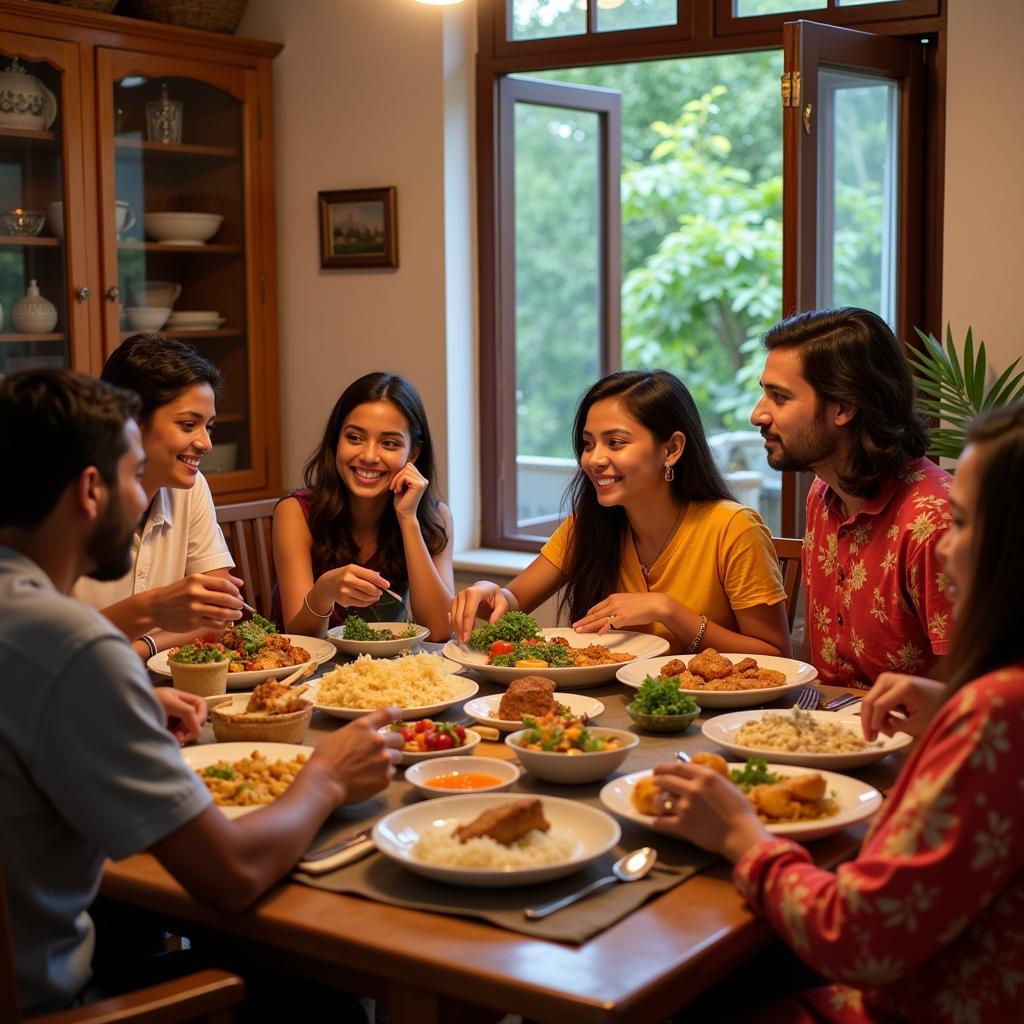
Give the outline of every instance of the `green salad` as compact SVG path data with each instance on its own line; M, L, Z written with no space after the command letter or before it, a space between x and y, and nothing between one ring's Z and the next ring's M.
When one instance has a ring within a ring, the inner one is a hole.
M228 660L232 660L232 652L227 651L221 644L202 641L193 641L171 651L167 660L179 664L205 664Z
M345 622L342 636L344 640L365 641L387 641L415 637L421 632L422 627L414 623L399 634L389 629L379 629L369 626L365 620L356 615L349 615Z
M256 613L252 619L240 622L233 628L238 643L244 651L246 658L252 658L261 650L265 643L267 636L277 633L277 628L274 623Z
M536 621L526 613L515 611L508 611L496 623L482 625L473 630L468 641L470 647L483 651L489 650L492 644L500 640L516 643L526 640L543 640L542 635Z
M693 696L681 692L678 687L678 681L672 678L657 678L647 675L631 704L634 713L649 715L689 715L698 712L698 706Z
M491 665L506 667L515 667L517 662L525 660L535 660L546 663L546 667L572 667L574 663L567 647L561 644L529 640L521 643L516 643L511 652L496 655L491 658Z

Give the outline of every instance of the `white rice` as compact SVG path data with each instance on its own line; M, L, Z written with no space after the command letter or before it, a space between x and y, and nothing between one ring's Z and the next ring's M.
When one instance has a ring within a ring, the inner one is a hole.
M501 869L537 867L571 859L579 850L579 842L572 834L552 827L547 833L534 829L507 847L489 837L472 838L463 844L455 837L450 827L435 827L424 832L413 848L413 854L419 859L428 863L449 867Z
M870 744L854 731L838 723L828 723L817 720L804 711L795 708L791 715L767 714L758 719L746 722L737 731L734 738L737 743L756 749L775 750L797 753L815 753L832 754L853 753L866 750L873 746L881 746L880 742Z
M341 666L323 675L318 684L316 703L347 708L372 710L392 706L406 708L430 706L452 700L460 681L444 670L441 659L429 654L420 654L396 659L374 659L367 655L360 655L353 663Z

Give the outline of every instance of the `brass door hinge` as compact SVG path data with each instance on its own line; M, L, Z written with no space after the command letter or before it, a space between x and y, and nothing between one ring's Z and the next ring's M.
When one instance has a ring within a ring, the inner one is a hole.
M801 76L799 71L783 73L781 77L781 95L783 108L800 106L800 92Z

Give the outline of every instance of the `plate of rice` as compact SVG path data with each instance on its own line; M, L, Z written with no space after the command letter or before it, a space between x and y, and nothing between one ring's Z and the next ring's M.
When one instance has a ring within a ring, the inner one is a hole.
M769 713L761 710L736 712L718 716L704 723L703 734L725 749L742 757L759 757L779 763L841 770L861 767L879 760L894 752L905 750L914 740L906 733L897 733L890 737L881 735L872 743L863 738L859 716L841 717L832 712L794 709Z
M473 697L480 688L476 682L453 674L447 670L441 658L431 654L418 654L392 659L376 659L363 655L326 673L311 686L315 709L337 718L354 719L379 708L401 707L403 720L423 718L436 714L455 704Z
M374 825L373 839L380 852L412 872L449 884L476 887L511 887L538 883L574 873L616 846L622 833L617 822L605 811L573 800L541 796L543 816L551 827L546 831L534 829L507 846L487 836L475 837L461 843L454 835L457 828L468 824L484 812L523 800L523 795L504 793L456 795L415 803L388 814Z
M698 655L654 657L620 666L615 677L629 687L639 689L648 675L657 678L673 677L679 679L680 690L691 694L703 709L749 707L774 701L816 679L818 673L811 665L794 659L763 655L752 656L739 653L720 654L712 649L707 649ZM757 665L743 674L732 675L726 668L720 678L706 679L689 669L696 661L698 668L712 657L737 669L753 662Z

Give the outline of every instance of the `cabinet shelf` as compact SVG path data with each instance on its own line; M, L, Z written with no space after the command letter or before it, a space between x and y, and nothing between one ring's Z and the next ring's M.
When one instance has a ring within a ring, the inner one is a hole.
M239 159L239 152L231 147L190 144L158 143L145 141L141 139L118 137L115 141L117 159L138 160L152 157L170 160L186 160L196 158Z
M194 338L200 339L235 338L241 337L243 332L236 328L224 328L197 330L184 330L177 328L164 326L159 333L168 334L182 341L187 341ZM121 337L122 341L140 332L128 330L121 330Z
M43 130L34 130L10 128L0 128L0 145L7 146L8 142L16 142L23 147L26 143L34 147L42 144L44 148L56 148L58 137L56 132Z
M241 246L237 244L225 243L204 243L181 245L153 242L122 241L118 243L118 249L122 251L135 251L173 253L206 253L213 254L234 253L241 253Z
M19 246L40 247L59 248L62 244L60 239L44 236L10 236L0 235L0 246Z
M67 336L61 332L55 332L53 333L0 333L0 343L49 342L64 342Z

